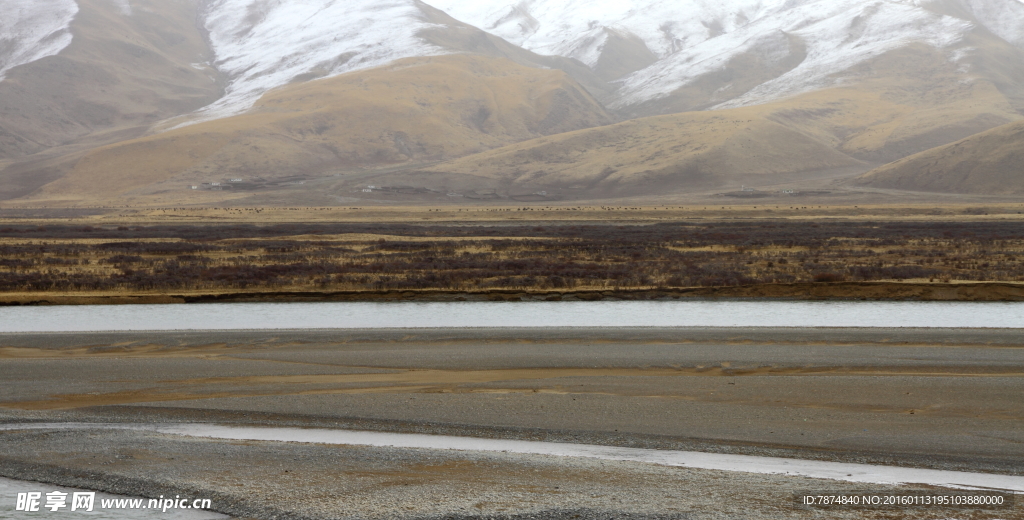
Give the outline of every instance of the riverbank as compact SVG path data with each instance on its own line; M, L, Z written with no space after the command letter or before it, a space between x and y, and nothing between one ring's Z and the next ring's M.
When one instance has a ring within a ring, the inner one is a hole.
M215 511L242 518L260 519L521 520L667 520L820 518L821 512L793 507L793 493L811 489L853 493L865 485L806 478L668 467L639 463L534 455L273 442L200 440L140 432L96 430L78 436L56 431L3 434L10 447L6 456L0 458L0 474L146 497L182 495L209 498ZM1017 519L1018 510L970 511L973 519ZM828 512L830 518L850 519L877 518L876 511L840 510ZM925 486L869 486L875 492L890 494ZM904 514L901 518L933 518L932 511ZM71 458L54 456L67 451L92 454L88 457Z
M132 332L0 334L0 368L6 376L0 400L0 422L87 422L125 424L214 424L359 430L698 451L1020 475L1024 464L1024 405L1018 397L1024 375L1024 341L1015 329L621 328ZM792 494L799 490L862 491L864 484L807 478L536 455L183 437L156 432L101 429L63 432L58 430L0 431L0 476L149 497L172 493L213 499L217 511L246 518L517 519L633 519L820 518L823 513L793 507ZM899 509L892 511L836 510L828 517L934 519L935 512ZM975 519L1021 519L1024 509L968 512ZM874 490L892 492L925 487L872 485ZM943 510L943 517L959 517L956 510Z
M818 301L825 300L930 301L1024 301L1024 283L1001 283L983 282L961 283L921 282L821 282L813 283L768 284L724 287L703 287L668 289L597 290L571 291L525 290L452 291L436 290L374 291L309 291L193 292L173 294L136 293L121 291L73 293L46 292L0 293L0 306L43 305L88 305L167 304L230 302L418 301L431 302L460 301L627 301L701 299L777 299Z
M166 433L191 426L120 428L86 424L67 429L54 425L4 431L4 440L12 443L9 452L0 459L0 474L147 497L168 496L204 497L216 511L246 518L305 519L335 518L442 519L640 519L644 520L730 518L818 518L824 512L796 505L793 496L802 493L834 493L889 496L915 492L933 495L944 492L934 486L919 484L884 484L808 477L800 475L706 469L699 466L655 464L622 460L592 458L495 451L454 451L446 449L331 444L326 442L293 442L184 437ZM902 518L932 518L938 511L948 514L969 513L973 519L1020 519L1020 508L977 509L883 507L871 509L829 508L829 518L877 518L879 514L898 514ZM90 457L58 460L50 454L70 450L90 453ZM874 479L871 467L843 466L858 478ZM315 436L331 430L306 429L296 432ZM26 454L43 453L26 463Z
M533 431L558 439L599 444L646 441L652 447L690 448L683 444L743 446L868 457L920 466L922 459L941 460L966 470L1024 468L1023 404L1018 398L1024 374L1024 343L1017 329L823 329L723 328L521 329L490 329L52 333L0 334L0 364L9 375L0 406L14 417L52 419L111 416L120 421L134 414L152 422L171 420L261 421L263 425L288 424L377 430L501 436Z

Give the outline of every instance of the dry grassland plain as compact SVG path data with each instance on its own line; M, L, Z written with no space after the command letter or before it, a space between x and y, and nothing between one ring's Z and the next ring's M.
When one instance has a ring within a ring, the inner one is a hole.
M647 329L240 331L0 335L0 422L195 423L333 428L690 450L1020 475L1024 466L1021 387L1024 361L1019 331L987 329ZM689 297L1024 300L1024 206L1011 201L978 200L959 204L829 205L823 200L791 198L784 204L722 199L718 205L599 204L490 206L204 207L8 208L0 211L0 299L7 304L413 299L518 300L665 299ZM793 507L792 493L803 489L862 490L866 485L806 478L551 457L257 441L187 439L140 430L0 430L0 475L135 495L185 494L214 497L218 510L239 518L588 519L848 518L853 519L1022 519L1022 509L921 511L911 509L818 511ZM898 492L929 487L876 485L875 492Z
M661 298L691 296L969 300L1018 300L1024 298L1024 205L1006 203L975 206L826 206L822 205L636 206L502 206L262 208L95 208L93 215L58 218L53 210L9 210L0 225L0 300L9 304L58 303L173 302L219 300L360 299L537 299Z

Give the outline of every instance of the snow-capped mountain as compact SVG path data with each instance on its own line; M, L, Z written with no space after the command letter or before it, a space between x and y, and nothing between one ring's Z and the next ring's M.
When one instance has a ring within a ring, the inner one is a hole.
M674 53L726 33L779 10L761 1L744 1L720 2L695 0L667 1L652 0L642 1L599 0L595 1L571 0L528 0L513 4L502 2L463 2L456 0L435 0L432 4L459 19L478 26L527 49L543 54L555 54L576 58L590 66L596 66L610 35L618 32L635 35L659 58L664 58ZM768 4L784 4L784 1L769 1Z
M948 50L952 60L968 55L971 49L956 49L967 33L980 27L1024 50L1024 0L744 0L523 0L515 4L504 0L432 0L429 6L417 0L211 0L200 15L214 58L211 64L229 79L223 97L197 114L199 121L243 112L268 90L291 83L379 66L400 58L446 54L453 51L425 41L423 31L446 29L425 11L434 8L537 54L573 58L603 74L615 93L604 98L611 108L621 109L659 99L706 76L725 69L738 57L747 56L776 73L757 79L756 84L737 88L727 82L703 105L721 108L759 103L828 86L839 72L889 51L917 43ZM0 0L0 80L7 69L58 53L71 41L69 26L79 8L73 0ZM131 14L129 0L109 0L121 12Z
M936 3L919 0L737 0L722 2L699 0L668 1L652 0L604 0L600 1L526 0L516 4L435 0L434 4L455 17L481 27L534 52L570 56L596 68L614 36L628 35L640 40L658 60L618 80L621 86L610 106L621 108L665 96L703 76L726 68L731 60L746 53L759 54L759 61L769 65L789 59L798 64L735 99L725 98L718 107L754 104L826 86L829 77L873 57L916 42L940 48L953 46L978 24L1020 48L1024 48L1024 4L1019 0L964 0L959 5L965 16L945 15Z
M687 162L658 148L677 149L663 133L687 130L698 111L735 109L706 116L732 117L728 133L753 125L750 133L729 133L725 142L703 142L717 133L693 133L695 150L713 149L731 160L715 171L765 166L758 154L791 145L789 158L771 167L773 173L891 161L1021 119L1024 110L1024 0L479 0L0 0L0 113L0 199L31 193L54 177L68 176L104 192L111 172L127 172L119 187L140 181L138 157L163 157L146 178L158 183L193 182L232 168L314 176L354 168L412 168L416 160L452 160L522 143L536 136L579 130L577 138L526 145L507 170L544 172L572 157L592 156L588 143L603 142L618 153L634 142L654 142L644 157L601 156L599 161L639 168L636 179L689 172ZM663 116L679 123L615 127L621 134L599 137L610 120ZM468 175L493 163L484 161L411 174L406 183L425 175ZM837 160L821 164L799 158L827 148ZM585 165L573 174L588 179L604 170ZM41 151L62 159L43 162ZM89 148L86 160L71 152Z
M1024 49L1024 0L1005 0L1001 1L983 0L960 0L960 5L972 16L989 31L1019 48Z
M735 57L752 54L766 66L779 65L781 73L748 90L730 93L728 84L721 85L722 94L711 102L719 108L760 103L828 86L836 74L866 60L915 42L950 51L951 60L964 55L951 49L979 24L1013 44L1024 47L1024 3L1020 0L961 0L962 16L944 13L922 0L734 0L728 2L645 0L525 0L513 5L504 0L472 2L433 0L430 4L458 20L480 28L534 53L574 58L597 70L618 41L632 42L642 49L625 58L637 63L625 66L626 75L612 79L617 92L605 101L617 110L661 98L705 75L723 70ZM309 0L300 3L277 0L218 0L210 4L204 18L217 66L231 81L224 98L205 110L202 120L233 114L250 107L265 91L303 77L324 77L380 65L402 57L444 54L450 52L417 37L424 29L440 27L426 18L423 4L414 0L367 1Z
M57 54L71 43L72 39L70 25L79 9L75 0L1 0L0 5L0 82L4 79L5 73L12 68Z
M223 98L202 111L201 120L235 114L248 108L266 91L297 80L332 76L346 72L380 66L400 58L442 54L446 51L417 38L418 32L436 25L427 22L416 0L307 0L299 2L283 0L215 0L208 5L204 16L211 47L216 59L214 65L231 80Z
M946 48L960 41L974 25L965 20L931 12L916 5L914 1L817 0L769 13L729 32L673 54L653 65L626 77L615 105L621 107L667 95L695 78L725 68L730 58L743 53L760 53L767 64L778 63L796 53L801 54L798 65L782 75L761 84L737 98L726 100L715 108L757 104L831 85L830 77L866 60L911 43L921 43L937 48Z
M123 15L127 16L131 16L133 13L133 11L130 0L111 0L117 7Z

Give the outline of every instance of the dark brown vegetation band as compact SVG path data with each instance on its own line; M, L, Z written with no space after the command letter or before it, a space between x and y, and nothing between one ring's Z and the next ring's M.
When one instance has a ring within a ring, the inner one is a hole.
M941 282L1024 282L1024 228L1014 222L840 222L746 221L639 225L563 224L527 225L304 224L254 225L199 225L116 227L66 226L9 226L0 228L0 291L11 293L114 291L260 293L285 291L344 292L433 291L452 292L551 291L555 292L636 291L890 281Z

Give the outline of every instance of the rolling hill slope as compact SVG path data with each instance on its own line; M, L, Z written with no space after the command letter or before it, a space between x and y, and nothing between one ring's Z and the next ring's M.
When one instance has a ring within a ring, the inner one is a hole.
M1024 122L1018 121L942 146L914 155L876 169L858 178L857 184L874 187L905 190L998 195L1024 195Z
M990 50L972 40L979 38L995 39L1018 51L1024 49L1024 2L1017 0L797 0L725 0L721 2L636 0L583 2L579 0L529 0L522 2L463 2L456 0L434 0L433 5L464 21L473 24L534 52L576 58L620 87L607 100L611 108L632 116L750 105L774 101L815 90L841 86L851 68L909 46L925 45L939 51L941 61L962 61L966 66ZM1022 69L1020 60L1000 60L1002 66L1018 74Z
M452 161L422 170L429 176L448 179L453 175L471 176L476 185L481 177L493 179L492 187L510 191L534 189L563 189L569 187L602 196L621 194L651 194L705 190L711 187L770 184L842 168L864 167L885 163L1022 118L1011 102L994 83L979 78L970 82L961 81L955 64L934 59L935 50L923 45L887 53L864 65L874 77L845 87L821 90L777 102L739 108L644 117L605 127L537 139ZM414 179L405 175L402 182L413 183Z
M125 9L123 3L106 0L81 0L69 3L78 9L64 26L52 25L56 1L31 1L24 3L45 9L42 20L20 27L21 39L0 37L0 46L21 47L20 55L33 60L0 61L0 68L13 63L0 80L0 201L23 196L64 175L89 148L144 135L155 122L206 106L222 96L223 78L217 70L205 63L211 58L202 31L194 24L199 12L194 0L132 0L133 8ZM23 39L41 32L49 35L34 45ZM66 45L57 51L51 40L66 36ZM0 59L9 60L17 57L0 53ZM0 8L11 7L1 0Z
M323 175L387 165L441 160L470 154L543 135L555 134L610 123L610 118L588 92L561 71L524 67L508 60L466 55L402 59L388 66L290 86L266 94L248 113L193 125L96 149L81 159L65 177L45 187L37 197L77 199L184 190L187 185L221 181L236 177L269 181L285 177Z
M189 186L241 178L271 190L287 179L337 177L337 182L312 186L350 195L359 183L375 182L442 190L575 190L601 196L653 194L708 189L750 181L770 183L839 169L866 170L1020 120L1024 115L1024 0L725 0L721 2L641 0L545 0L460 2L453 0L312 0L296 2L257 0L0 0L0 11L15 13L0 20L0 200L77 204L128 196L172 199ZM973 182L941 184L941 190L972 189L986 183ZM303 188L287 187L296 198Z
M134 0L134 10L126 12L109 0L77 0L78 11L66 30L69 34L68 45L57 53L10 68L0 85L0 159L18 158L64 144L93 133L136 127L139 135L159 120L198 109L218 99L223 91L219 72L202 63L210 58L203 35L195 25L198 12L195 2L188 0Z
M424 188L441 192L485 190L508 194L548 191L594 196L645 195L759 185L831 174L839 170L861 171L1022 118L996 84L981 78L962 82L957 64L942 60L937 50L920 44L888 53L863 65L867 78L844 87L820 90L771 104L638 118L613 125L598 103L563 72L524 67L506 60L466 55L408 59L389 66L286 87L265 95L252 111L98 149L79 161L67 177L46 187L36 199L132 195L181 192L187 185L236 178L272 180L290 176L341 175L327 192L347 197L359 183Z
M857 166L859 162L821 142L767 119L759 110L737 109L711 112L694 112L638 119L603 127L538 139L467 157L430 168L426 172L494 178L496 184L510 192L528 192L536 189L563 190L595 196L654 194L708 189L721 186L734 179L785 173L795 173Z

